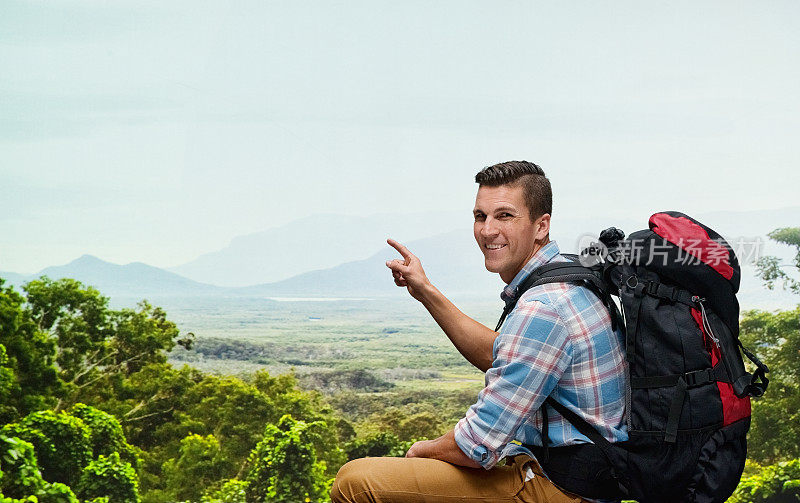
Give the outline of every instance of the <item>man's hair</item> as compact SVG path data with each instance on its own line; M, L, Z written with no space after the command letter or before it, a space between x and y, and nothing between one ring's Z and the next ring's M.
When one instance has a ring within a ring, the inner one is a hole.
M500 186L505 185L522 186L525 202L528 207L531 221L535 221L539 217L545 213L552 214L552 191L550 183L541 167L528 161L508 161L484 168L476 174L475 181L481 186Z

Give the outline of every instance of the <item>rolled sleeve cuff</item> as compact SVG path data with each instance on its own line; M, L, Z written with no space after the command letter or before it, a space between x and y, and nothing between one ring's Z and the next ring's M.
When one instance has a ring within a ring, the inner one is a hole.
M459 448L469 457L486 469L490 469L498 462L498 457L485 446L478 442L466 417L462 418L457 424L454 429L454 435L455 441Z

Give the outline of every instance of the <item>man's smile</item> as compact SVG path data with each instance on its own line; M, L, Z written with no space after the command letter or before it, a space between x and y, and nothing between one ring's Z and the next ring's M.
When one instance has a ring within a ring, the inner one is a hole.
M498 250L508 245L506 244L486 244L485 247L490 250Z

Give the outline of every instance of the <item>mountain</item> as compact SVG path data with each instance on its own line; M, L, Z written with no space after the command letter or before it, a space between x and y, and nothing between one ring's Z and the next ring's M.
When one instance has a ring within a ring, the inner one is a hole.
M297 221L269 231L235 239L230 248L204 257L226 263L236 257L231 250L239 250L239 269L232 264L218 267L218 275L229 269L241 275L219 283L256 283L261 275L278 275L281 279L245 287L225 288L189 279L178 274L141 263L117 265L86 254L64 266L50 267L32 275L0 273L7 284L19 285L44 274L52 278L71 277L98 288L104 295L115 297L205 297L234 296L276 297L356 297L406 295L405 291L394 285L384 261L400 256L384 243L387 236L395 237L408 246L423 262L426 272L437 287L447 295L467 295L496 300L502 284L498 277L483 269L483 258L468 228L426 236L437 228L464 218L442 213L429 218L424 215L387 215L361 218L331 215L322 215ZM717 212L698 215L698 219L720 232L732 245L757 243L757 250L746 247L741 251L742 279L739 297L743 308L791 308L800 301L797 296L781 290L766 291L756 273L753 260L763 254L777 255L789 263L793 250L767 240L766 233L779 227L800 225L800 207L784 209L754 212ZM588 210L586 218L554 219L552 235L564 253L574 253L584 246L603 228L613 225L629 232L646 227L646 218L611 220ZM258 263L247 264L247 254L259 249L265 250L264 257L269 257L267 272L257 273ZM415 225L423 238L411 239ZM303 264L324 264L299 270ZM253 276L240 276L248 271Z
M235 289L235 294L259 296L322 296L326 297L351 296L381 296L399 294L407 295L405 290L395 286L385 261L401 257L394 249L388 246L364 260L348 262L331 268L304 273L283 281ZM410 250L422 260L426 273L434 284L445 293L489 295L495 299L503 285L498 276L483 269L483 257L474 241L470 230L464 229L406 243Z
M90 255L84 255L65 265L48 267L36 274L26 276L18 275L10 281L17 285L42 276L47 276L52 279L73 278L96 288L104 295L113 297L120 296L126 297L169 296L191 296L221 293L224 289L211 285L199 283L180 276L171 272L138 262L122 265L110 263ZM5 278L5 272L1 276Z
M205 254L187 263L167 269L172 272L199 282L230 287L235 287L278 282L312 271L332 268L344 263L368 259L383 247L388 236L404 242L430 237L470 225L471 215L467 212L434 212L410 214L387 214L367 216L320 214L293 221L261 232L237 237L225 248ZM777 210L737 212L725 211L696 215L700 220L707 223L732 241L736 238L762 236L776 227L799 224L800 220L800 207ZM559 242L563 251L573 253L587 244L585 240L596 236L603 228L615 226L629 232L646 227L648 215L632 216L623 219L604 216L604 212L587 210L584 217L562 219L557 213L553 220L552 237Z
M367 216L357 216L328 214L316 215L301 219L264 231L234 238L228 246L223 249L205 254L189 262L167 270L197 281L223 286L243 286L278 281L313 270L329 268L346 262L366 259L380 249L389 237L402 240L409 240L432 236L450 230L455 226L468 224L471 219L471 213L434 212L422 214L387 214Z

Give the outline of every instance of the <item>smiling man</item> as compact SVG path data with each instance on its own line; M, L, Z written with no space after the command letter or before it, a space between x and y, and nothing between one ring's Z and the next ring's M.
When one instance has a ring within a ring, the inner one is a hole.
M418 258L397 241L387 241L403 258L387 262L397 286L406 287L411 295L422 303L466 360L486 373L485 388L455 427L438 439L416 442L403 458L364 458L348 462L338 473L331 492L334 503L379 502L558 502L581 501L582 497L562 491L547 478L533 452L542 452L542 446L558 447L590 443L588 439L552 408L544 414L545 400L549 397L582 417L612 443L628 439L624 421L626 375L621 333L612 329L610 317L601 300L581 283L548 283L518 293L518 287L532 271L547 263L564 261L555 242L549 240L552 194L549 181L540 167L527 161L510 161L483 169L474 177L479 185L474 211L474 236L485 258L485 267L508 283L501 294L508 306L515 304L497 332L462 313L429 281Z

